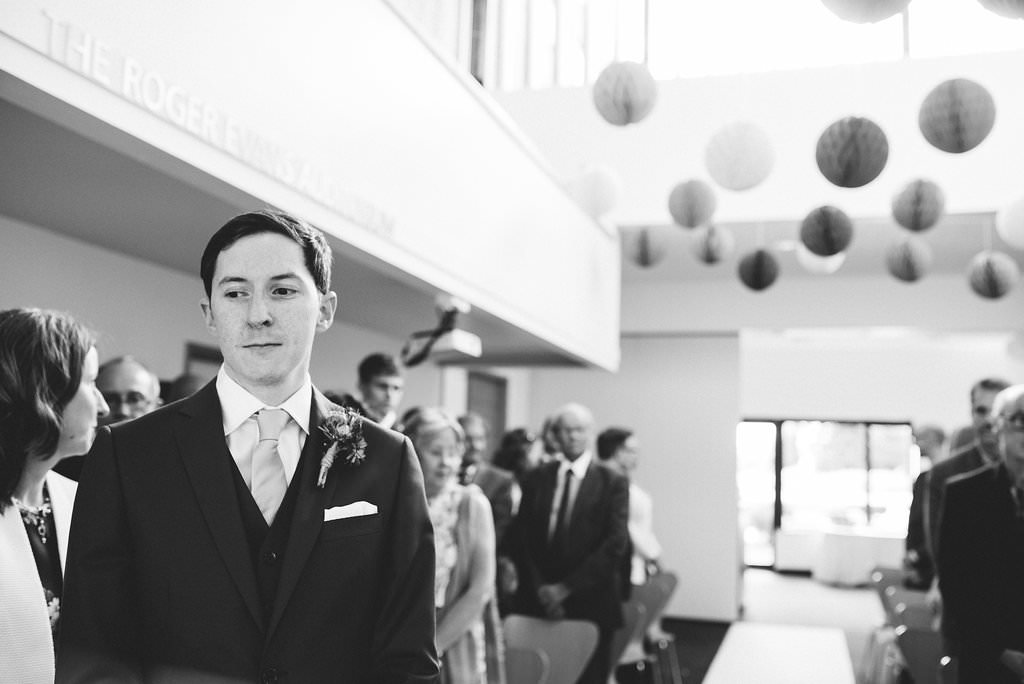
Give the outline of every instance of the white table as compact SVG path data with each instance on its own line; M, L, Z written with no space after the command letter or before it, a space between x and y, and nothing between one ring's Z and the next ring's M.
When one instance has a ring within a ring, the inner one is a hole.
M905 546L905 535L866 528L836 527L823 532L815 554L811 575L817 580L831 584L853 586L868 584L871 572L876 566L901 567Z
M854 684L855 679L844 632L837 628L795 626L737 622L730 627L703 681L707 684Z

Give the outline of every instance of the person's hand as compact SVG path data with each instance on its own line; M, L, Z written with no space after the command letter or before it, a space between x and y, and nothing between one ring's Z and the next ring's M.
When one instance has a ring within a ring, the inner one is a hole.
M934 615L940 616L942 611L942 599L937 582L933 582L927 592L925 599L927 605Z
M1024 652L1011 649L1005 649L1000 656L1000 661L1019 678L1024 682Z
M518 588L518 573L515 565L507 556L499 556L497 560L497 572L499 592L503 595L508 596L515 594Z
M562 583L541 585L538 590L538 598L546 614L549 619L561 619L565 617L565 612L562 604L569 594L568 590Z

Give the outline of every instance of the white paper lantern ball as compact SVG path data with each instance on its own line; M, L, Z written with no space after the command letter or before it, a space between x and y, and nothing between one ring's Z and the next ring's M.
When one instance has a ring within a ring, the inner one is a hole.
M717 264L731 256L735 248L735 238L730 230L712 224L700 228L694 232L690 245L691 251L700 262L710 265Z
M934 88L923 101L919 113L919 127L926 140L936 148L949 153L964 153L978 146L991 132L995 119L995 103L990 93L981 85L968 79L958 78L945 81Z
M910 236L889 247L886 254L886 266L890 274L897 279L906 282L915 282L923 277L930 268L932 260L932 252L929 246L918 238Z
M1009 292L1016 284L1020 277L1020 269L1014 259L1005 253L993 251L985 251L976 255L971 261L968 268L968 279L971 289L982 297L992 299L1000 298Z
M887 163L889 148L885 134L877 124L867 118L851 116L832 123L821 135L816 146L816 163L825 178L835 185L846 188L862 187L877 178Z
M1017 19L1024 19L1024 0L979 0L980 4L992 12L1006 18Z
M849 217L841 210L833 206L825 205L813 210L806 216L801 225L800 232L800 242L815 255L827 257L841 252L848 248L853 239L853 224Z
M694 228L708 222L712 217L717 206L717 200L713 190L709 184L703 181L694 179L686 181L675 186L669 196L669 211L674 220L678 225L688 228Z
M910 0L822 0L823 4L836 15L843 20L855 23L875 23L891 17L903 11L909 4Z
M758 185L766 179L773 169L775 158L774 150L770 140L765 132L753 123L741 121L727 125L712 136L705 150L705 164L711 178L721 187L735 191L742 191L750 189Z
M573 194L578 204L592 217L597 219L608 213L617 205L621 191L621 182L617 173L609 167L602 165L594 165L586 168L573 184Z
M1000 237L1009 245L1019 249L1024 249L1024 195L997 213L996 220L996 230Z
M630 261L640 267L647 268L654 266L663 261L668 251L668 237L664 231L656 228L645 227L624 230L622 234L624 252Z
M936 183L927 180L919 179L911 182L895 195L892 201L892 214L895 221L905 228L914 232L920 232L928 229L935 225L943 215L945 206L945 195Z
M600 74L594 84L593 91L593 101L598 112L605 120L614 125L623 126L639 122L651 112L657 99L657 85L646 66L635 62L624 61L610 63Z
M820 256L812 252L802 243L798 243L795 253L798 263L809 273L817 275L830 275L838 271L846 260L847 252L840 252L830 256Z
M777 280L780 270L778 261L772 253L765 249L757 249L743 257L738 266L738 274L741 282L751 290L760 291L767 289Z

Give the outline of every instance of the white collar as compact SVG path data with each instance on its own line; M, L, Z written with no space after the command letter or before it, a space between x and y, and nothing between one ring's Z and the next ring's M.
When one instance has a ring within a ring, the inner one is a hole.
M216 387L221 404L224 432L225 436L231 434L255 413L268 406L227 375L223 364L217 374ZM285 410L308 436L312 396L312 386L310 377L307 372L300 388L277 407Z
M565 458L564 454L559 454L559 476L566 470L572 470L575 478L581 482L592 460L591 452L587 449L576 460L571 462Z

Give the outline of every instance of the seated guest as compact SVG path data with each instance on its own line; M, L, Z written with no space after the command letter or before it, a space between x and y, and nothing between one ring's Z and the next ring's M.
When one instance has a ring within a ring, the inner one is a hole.
M950 479L946 487L937 557L939 582L945 617L951 618L958 629L958 681L971 684L1009 683L1024 680L1024 385L1014 385L998 393L992 405L988 432L994 437L999 461L976 470Z
M90 450L98 421L109 411L96 385L98 359L91 334L65 314L29 309L13 309L0 312L0 681L23 684L54 681L55 638L60 620L64 565L76 484L51 470L61 459Z
M434 533L436 552L435 603L437 610L437 648L442 657L441 680L444 684L482 684L504 681L504 666L497 612L492 598L495 584L495 535L490 503L477 486L459 484L457 477L462 458L464 434L460 424L439 409L425 408L414 415L403 430L413 443L423 471L424 483Z
M358 389L360 396L356 397L348 394L342 396L339 403L360 413L383 427L401 430L398 420L397 408L401 401L404 391L404 379L396 359L391 355L377 352L369 355L362 360L358 367Z

